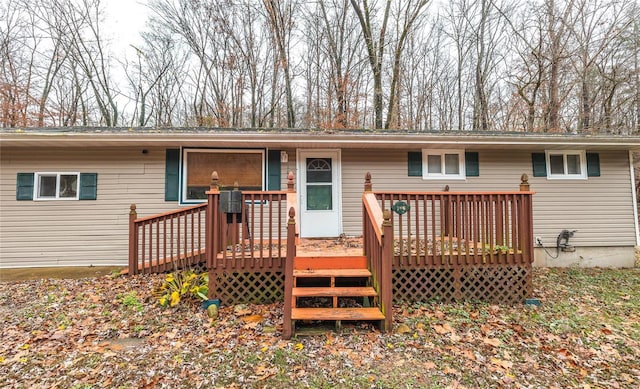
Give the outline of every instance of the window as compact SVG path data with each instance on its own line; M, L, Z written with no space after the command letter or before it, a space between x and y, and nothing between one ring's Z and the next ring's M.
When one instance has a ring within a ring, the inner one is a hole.
M222 150L200 149L185 149L183 154L182 175L182 201L187 202L197 202L206 199L206 192L210 186L212 171L218 171L220 190L232 190L237 181L239 190L263 190L264 164L264 150Z
M465 153L461 150L423 150L423 179L465 179Z
M547 151L546 154L547 178L552 179L585 179L587 176L586 168L587 166L585 152L583 151Z
M307 158L306 162L307 200L307 210L332 210L332 162L331 158Z
M79 191L79 173L58 173L45 172L41 173L35 173L35 187L34 189L35 199L40 200L77 200Z

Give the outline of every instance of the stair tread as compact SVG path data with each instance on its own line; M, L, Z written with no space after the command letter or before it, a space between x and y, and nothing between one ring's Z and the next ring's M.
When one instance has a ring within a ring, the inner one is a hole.
M293 276L296 277L371 277L371 272L367 269L299 269L293 271Z
M364 256L298 256L294 258L294 269L308 269L327 268L338 269L361 268L367 268L367 258Z
M385 318L382 312L377 308L292 308L291 320L384 320Z
M293 297L318 297L347 296L351 297L362 296L376 296L377 294L374 288L370 287L295 287L293 290Z

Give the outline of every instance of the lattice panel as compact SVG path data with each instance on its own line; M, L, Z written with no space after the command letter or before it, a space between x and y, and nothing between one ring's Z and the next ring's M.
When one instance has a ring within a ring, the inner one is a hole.
M461 269L460 282L460 286L461 298L466 299L483 300L498 303L519 303L524 301L528 296L531 290L531 269L518 266L502 267L483 267L465 268Z
M210 277L215 277L215 292L214 297L220 299L224 305L229 305L243 303L268 303L284 299L284 274L280 272L250 273L228 273L222 272L210 274Z
M528 297L532 290L531 267L513 266L449 268L393 269L394 300L399 301L435 301L450 302L462 300L479 300L500 303L521 303Z
M396 301L430 301L434 300L443 301L453 301L455 291L453 269L421 268L423 269L394 269L392 274L394 287L393 296Z

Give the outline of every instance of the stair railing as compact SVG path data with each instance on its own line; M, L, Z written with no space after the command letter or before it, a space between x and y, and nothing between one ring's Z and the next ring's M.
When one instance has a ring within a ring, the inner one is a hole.
M393 297L392 282L393 228L391 221L391 215L389 210L382 210L376 197L372 191L371 174L367 173L365 177L365 191L363 195L363 235L364 253L367 258L368 265L372 275L372 284L379 297L379 305L385 318L381 325L382 331L392 331L392 301Z

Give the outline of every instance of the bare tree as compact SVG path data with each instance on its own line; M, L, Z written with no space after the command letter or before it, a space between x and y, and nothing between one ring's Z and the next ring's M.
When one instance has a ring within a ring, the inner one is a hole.
M270 32L277 51L277 67L282 69L285 84L285 88L287 127L291 128L295 127L295 111L293 101L291 66L290 56L291 40L291 33L294 26L294 21L297 10L297 2L290 0L264 0L264 4L269 20Z
M383 129L383 107L384 103L383 84L383 68L388 35L388 24L393 10L399 21L395 37L391 60L391 78L389 86L387 117L384 127L388 129L394 116L394 111L397 98L397 86L400 69L400 61L405 48L406 39L413 29L419 22L419 17L429 1L423 0L394 1L390 0L385 1L383 14L380 20L380 27L374 31L375 27L374 14L376 10L370 6L368 0L359 1L355 0L350 1L361 25L361 32L367 48L368 58L371 69L374 86L374 99L375 129Z

